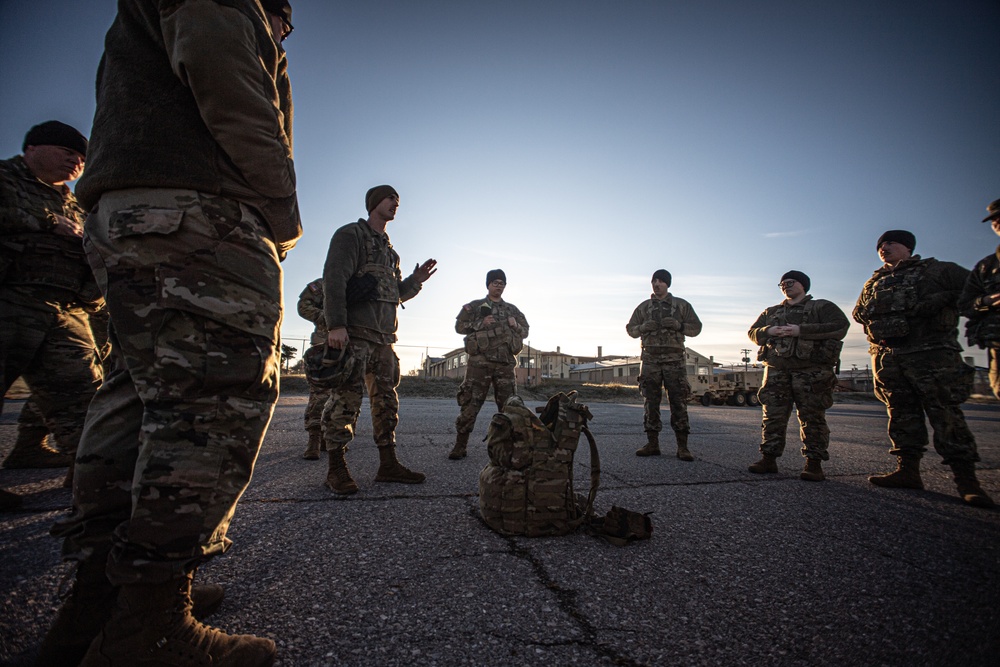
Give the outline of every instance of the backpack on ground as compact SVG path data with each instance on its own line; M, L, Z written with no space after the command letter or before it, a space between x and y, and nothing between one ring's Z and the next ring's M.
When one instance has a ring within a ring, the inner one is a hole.
M487 437L490 461L480 474L480 511L483 519L490 528L504 535L549 536L568 534L592 518L593 504L600 481L600 462L595 440L586 425L592 415L586 405L577 402L575 392L557 394L551 397L538 416L525 406L520 396L512 396L492 419ZM585 435L590 445L590 491L585 499L576 495L573 488L573 459L581 433Z

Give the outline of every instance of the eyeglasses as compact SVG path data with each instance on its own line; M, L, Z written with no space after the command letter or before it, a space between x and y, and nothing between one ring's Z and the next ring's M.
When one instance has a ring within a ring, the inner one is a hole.
M498 280L491 281L490 285L493 286L498 286L502 287L506 285L505 281L497 279Z
M781 281L778 284L779 288L788 287L792 286L793 284L797 282L796 280L792 279L789 279Z
M282 28L280 37L280 41L283 42L291 34L294 29L292 25L283 18L282 19Z

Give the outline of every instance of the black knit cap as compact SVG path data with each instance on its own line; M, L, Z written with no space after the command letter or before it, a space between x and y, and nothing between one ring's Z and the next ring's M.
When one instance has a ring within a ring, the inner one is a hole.
M22 147L22 153L26 150L28 146L37 146L50 145L64 147L77 152L85 157L88 149L88 139L73 127L59 121L51 120L34 126L26 133Z
M398 200L399 196L394 187L387 185L380 185L372 188L367 191L365 198L366 211L369 213L376 208L381 201L388 197L395 196Z
M271 14L282 17L290 30L293 29L291 21L292 10L288 0L260 0L260 3L264 10Z
M672 278L670 273L665 269L658 269L653 273L651 281L657 279L665 283L669 288L671 284Z
M889 230L880 236L876 245L876 251L885 242L896 242L908 248L911 254L915 247L916 240L914 234L905 230Z
M506 284L507 281L505 273L502 269L494 269L487 272L486 277L486 286L488 287L495 280L500 279Z
M811 283L810 278L803 272L795 270L791 270L782 275L781 280L782 282L788 279L795 280L801 284L806 292L809 291Z

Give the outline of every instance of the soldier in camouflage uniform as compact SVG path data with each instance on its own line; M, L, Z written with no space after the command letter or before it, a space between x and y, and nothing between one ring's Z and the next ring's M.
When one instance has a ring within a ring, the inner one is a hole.
M119 0L117 15L107 35L97 83L97 103L87 170L75 193L89 210L84 240L87 257L106 300L111 319L114 368L92 401L77 457L73 512L52 531L64 540L65 557L80 562L72 597L65 603L42 648L62 642L70 624L78 637L98 623L83 664L142 664L260 666L274 663L275 642L248 635L230 635L200 623L191 615L194 568L231 547L226 534L237 504L248 483L278 395L280 325L282 317L282 259L301 234L292 157L292 100L282 39L291 31L291 8L282 0L175 0Z
M690 429L687 411L687 401L691 392L686 373L685 348L685 336L696 336L701 332L702 324L689 303L669 293L671 274L664 269L658 269L652 276L652 296L635 309L626 327L628 336L642 339L642 362L639 380L640 390L644 398L644 427L647 437L647 444L635 452L639 456L660 455L658 434L662 429L660 410L663 388L667 389L671 415L671 425L677 440L677 458L687 462L694 460L687 446Z
M989 378L992 391L996 397L1000 399L1000 245L995 252L978 262L968 278L959 301L959 307L961 314L968 318L966 329L968 345L987 349L989 357ZM981 222L990 222L995 233L1000 236L1000 198L990 203L987 209L989 215Z
M502 295L506 285L506 274L500 269L493 269L486 274L487 297L465 304L456 318L455 332L465 336L464 346L468 356L465 378L458 391L457 400L460 407L460 414L456 421L456 443L449 455L449 459L460 459L466 456L469 437L474 427L477 416L492 385L498 411L502 411L505 402L515 391L515 377L516 355L521 350L529 329L528 323L517 307L503 300Z
M799 422L803 456L807 461L799 478L808 481L821 481L825 479L821 462L828 460L829 432L824 412L833 404L833 389L836 383L835 368L850 322L841 309L831 302L807 295L811 282L805 273L793 270L782 275L779 285L786 298L780 303L763 311L748 331L749 338L760 347L757 358L765 364L764 380L758 396L762 405L762 424L761 459L748 467L752 473L774 473L778 472L776 460L784 451L788 423L793 405Z
M23 376L42 415L65 453L76 453L89 403L102 378L95 342L88 323L88 310L99 310L104 303L83 253L82 237L84 212L65 183L81 176L88 147L86 138L75 129L58 121L49 121L32 127L24 138L23 154L0 162L0 217L4 231L0 243L0 363L4 379L0 399L18 377ZM64 465L64 459L57 453L40 447L40 441L19 440L4 462L4 468L46 467ZM71 483L72 469L65 484Z
M398 404L399 362L392 346L397 339L397 305L417 295L425 281L436 272L436 260L430 259L415 268L409 277L402 279L399 256L392 247L385 230L388 222L394 219L400 198L392 186L382 185L370 189L364 198L369 217L339 228L332 237L325 264L323 280L325 320L329 329L327 344L338 351L346 347L355 360L352 372L340 387L333 391L323 413L324 442L330 459L326 486L335 493L345 495L357 493L358 487L347 469L344 452L353 437L365 389L369 395L374 437L381 458L375 481L416 484L424 481L426 475L406 469L396 457L395 428L398 422Z
M322 414L324 407L330 396L330 389L310 384L310 392L304 416L305 428L310 437L303 458L307 460L319 460L322 444ZM299 315L314 324L314 329L310 339L310 345L317 345L325 343L328 332L325 322L323 303L323 280L319 278L309 283L299 296L297 307Z
M965 502L978 507L993 507L993 502L980 486L975 473L975 464L979 459L975 439L967 425L960 406L971 394L974 369L963 362L957 337L958 299L970 272L956 264L912 254L916 241L914 234L904 230L891 230L880 236L876 247L883 264L865 284L853 313L854 319L864 326L872 355L876 396L887 406L890 453L897 456L898 466L894 472L868 477L871 483L884 487L923 489L919 466L928 442L925 414L934 430L933 444L945 464L951 466L959 493Z

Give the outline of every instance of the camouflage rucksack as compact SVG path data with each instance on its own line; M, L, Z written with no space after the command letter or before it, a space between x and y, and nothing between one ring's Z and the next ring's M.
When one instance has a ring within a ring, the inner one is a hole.
M600 463L596 443L585 423L593 417L587 406L576 402L576 392L554 395L536 417L519 396L513 396L506 401L503 411L492 418L487 437L490 461L480 474L479 490L481 516L490 528L504 535L544 536L563 535L573 531L590 518L600 478ZM590 446L591 486L586 500L575 495L573 487L573 459L581 432L586 436Z

